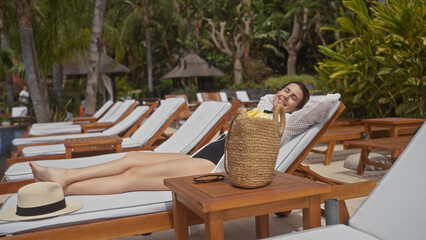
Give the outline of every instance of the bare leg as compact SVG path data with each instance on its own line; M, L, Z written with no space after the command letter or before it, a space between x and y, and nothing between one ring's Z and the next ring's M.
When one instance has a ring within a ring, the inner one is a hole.
M134 167L129 169L121 174L117 175L90 179L73 183L65 187L64 190L65 195L88 194L111 194L131 191L154 190L169 190L163 184L163 179L189 175L204 174L209 173L214 169L215 165L208 160L197 158L186 158L184 159L179 159L162 162L145 167Z
M185 154L165 153L139 152L131 152L119 159L109 162L79 169L65 169L41 167L34 163L30 163L34 177L36 181L45 181L58 182L64 187L72 183L89 179L116 175L124 172L133 167L146 167L155 164L174 159L183 159L191 157Z

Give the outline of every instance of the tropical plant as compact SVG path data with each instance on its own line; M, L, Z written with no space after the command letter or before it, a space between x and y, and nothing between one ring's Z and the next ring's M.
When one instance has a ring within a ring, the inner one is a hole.
M309 75L284 75L284 76L268 78L265 82L265 86L269 88L273 92L275 92L282 88L282 86L288 83L296 81L304 83L306 85L311 85L311 86L316 89L309 92L311 93L315 93L320 92L318 81L318 79L313 76Z
M351 115L357 117L384 117L388 116L421 117L425 114L424 110L426 83L423 71L426 60L426 47L425 43L426 29L426 3L422 0L387 0L384 5L374 1L369 9L363 0L349 0L342 3L350 13L341 10L341 17L337 19L339 26L326 27L322 29L338 31L343 37L328 47L320 45L320 51L325 55L325 59L320 62L316 68L324 87L328 90L341 93L342 99Z

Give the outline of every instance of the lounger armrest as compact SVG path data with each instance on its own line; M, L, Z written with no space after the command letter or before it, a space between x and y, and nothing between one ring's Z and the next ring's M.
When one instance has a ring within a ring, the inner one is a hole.
M72 118L73 124L75 124L79 122L88 122L93 123L98 119L95 117L79 117L77 118Z
M107 123L91 123L83 124L81 125L83 132L84 133L88 133L89 130L101 129L105 129L110 127L114 125L116 123L109 122L105 122Z

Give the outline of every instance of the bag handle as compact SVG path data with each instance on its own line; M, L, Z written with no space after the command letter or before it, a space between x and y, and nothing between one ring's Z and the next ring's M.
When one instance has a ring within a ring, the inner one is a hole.
M228 141L229 141L232 130L232 126L234 125L235 120L245 117L247 117L247 111L244 107L240 112L236 113L229 126L225 141L224 159L224 168L227 174L229 175L227 165L228 167L227 161L227 157Z
M278 132L279 136L282 136L284 132L285 128L285 110L283 105L279 104L273 108L273 119L277 121L278 125ZM279 115L279 119L278 117Z

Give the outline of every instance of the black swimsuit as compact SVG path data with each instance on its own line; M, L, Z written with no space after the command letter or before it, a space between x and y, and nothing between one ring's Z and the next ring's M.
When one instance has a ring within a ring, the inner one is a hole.
M204 147L192 156L192 158L201 158L206 159L217 165L224 153L225 144L226 134L221 134L218 139L205 145Z

